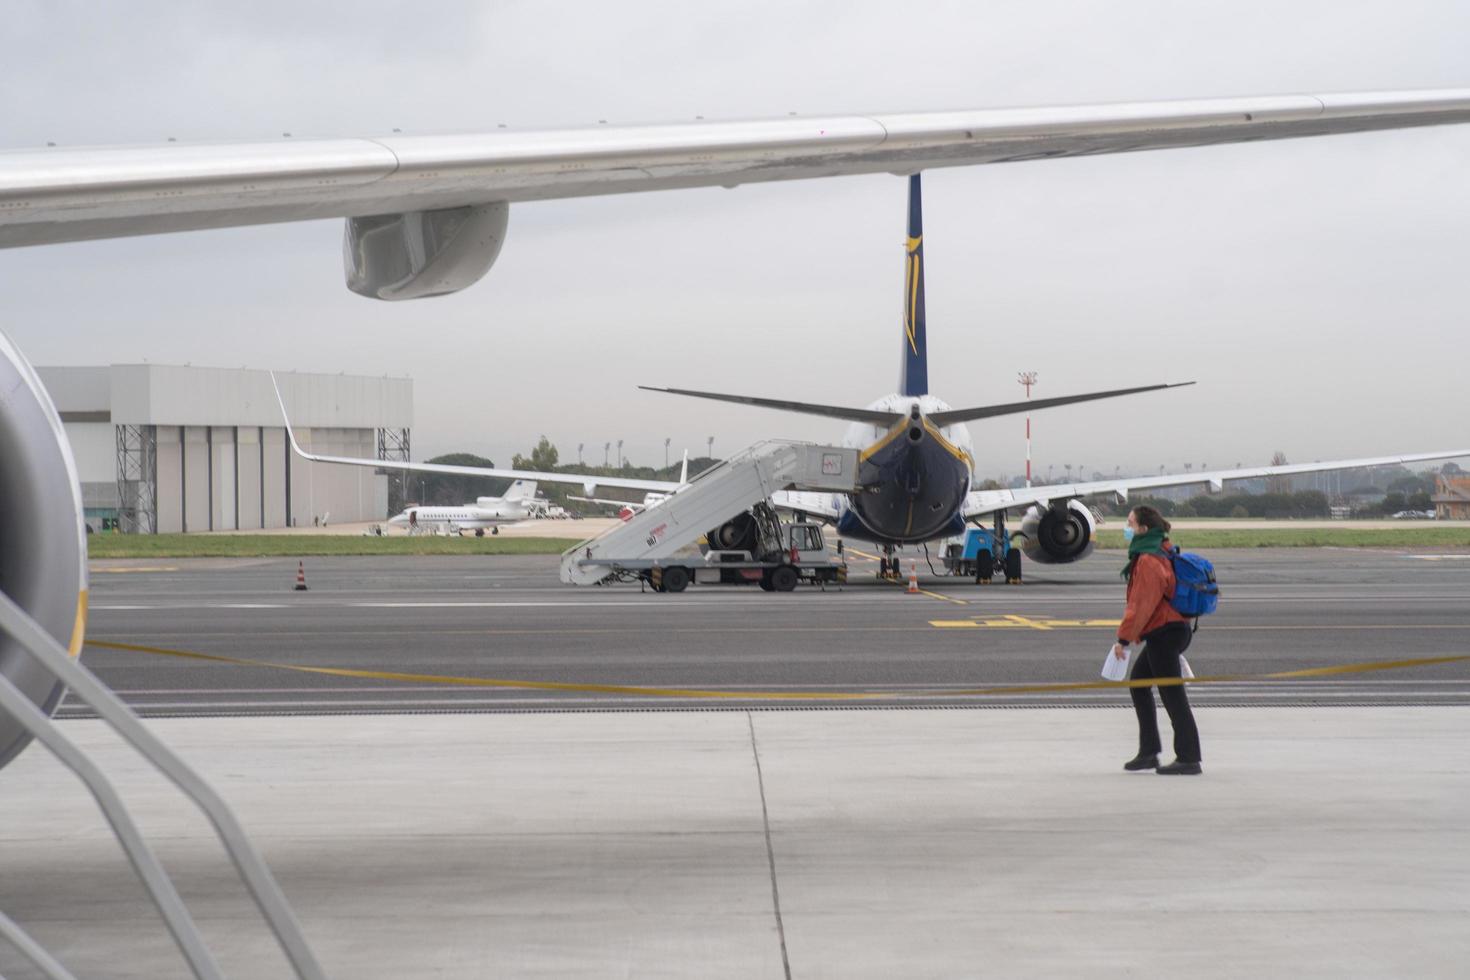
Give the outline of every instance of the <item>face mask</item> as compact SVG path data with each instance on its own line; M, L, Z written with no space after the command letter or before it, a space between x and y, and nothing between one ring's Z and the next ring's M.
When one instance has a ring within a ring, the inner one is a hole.
M1135 536L1135 531L1133 527L1129 526L1125 526L1123 530L1123 535L1125 542L1131 543Z

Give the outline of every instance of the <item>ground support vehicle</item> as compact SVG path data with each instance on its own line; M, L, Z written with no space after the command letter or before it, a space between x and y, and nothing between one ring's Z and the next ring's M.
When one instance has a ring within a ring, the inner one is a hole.
M848 570L845 560L828 552L821 525L805 522L790 523L778 521L767 505L757 504L755 510L767 512L758 519L769 529L762 534L756 551L732 550L709 550L673 557L666 561L644 559L621 562L614 567L615 579L637 579L647 582L655 591L678 593L691 584L757 585L765 591L789 592L802 582L821 586L846 583Z
M855 492L858 461L856 449L781 441L761 443L699 475L679 491L593 539L583 541L563 554L560 573L564 583L588 584L639 579L664 592L679 592L692 582L730 584L753 582L773 591L788 591L803 580L824 584L845 581L846 562L828 553L820 526L805 521L782 522L771 505L771 496L784 490Z
M1021 580L1021 551L1011 541L1004 528L1004 520L998 520L994 529L979 527L969 527L961 538L947 543L942 559L948 573L957 576L974 576L976 584L990 584L997 569L1001 570L1007 583L1018 584Z

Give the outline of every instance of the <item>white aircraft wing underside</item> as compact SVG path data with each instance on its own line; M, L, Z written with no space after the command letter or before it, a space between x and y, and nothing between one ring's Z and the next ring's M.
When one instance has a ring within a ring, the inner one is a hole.
M1470 122L1470 89L1251 97L1104 105L769 119L432 136L387 135L382 137L88 148L51 148L0 151L0 247L323 218L393 215L509 202L882 172L908 173L924 169ZM485 236L495 237L500 215L484 217Z
M973 491L967 496L964 517L970 518L1034 504L1042 505L1095 494L1114 493L1126 498L1130 491L1206 483L1215 491L1221 491L1226 481L1444 460L1470 456L1470 449L1298 464L1241 468L1235 469L1041 486L1021 489Z

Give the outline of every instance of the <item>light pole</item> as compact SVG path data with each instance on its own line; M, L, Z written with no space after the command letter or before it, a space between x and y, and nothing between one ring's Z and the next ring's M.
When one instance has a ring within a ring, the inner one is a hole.
M665 469L668 469L669 465L669 449L671 441L671 437L666 437L664 441L665 457Z
M578 453L578 464L580 468L583 464L583 454L584 444L579 442L577 449Z
M1032 463L1031 440L1031 421L1028 413L1026 419L1026 469L1025 478L1027 488L1032 487L1032 478L1031 467ZM1029 402L1032 386L1036 384L1038 375L1037 371L1028 371L1018 373L1018 382L1025 387L1026 399Z
M707 458L713 460L712 447L714 439L713 435L707 437Z
M617 449L619 457L619 469L625 468L626 462L623 456L623 450L624 440L620 439L617 442Z
M609 467L609 454L611 447L611 442L605 442L604 449L604 468Z

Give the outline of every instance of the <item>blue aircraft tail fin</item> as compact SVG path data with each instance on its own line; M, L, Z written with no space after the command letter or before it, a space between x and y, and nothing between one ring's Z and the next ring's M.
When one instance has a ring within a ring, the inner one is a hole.
M906 396L924 395L928 392L922 228L922 211L920 175L916 173L909 177L907 240L906 244L904 314L904 334L899 391Z

